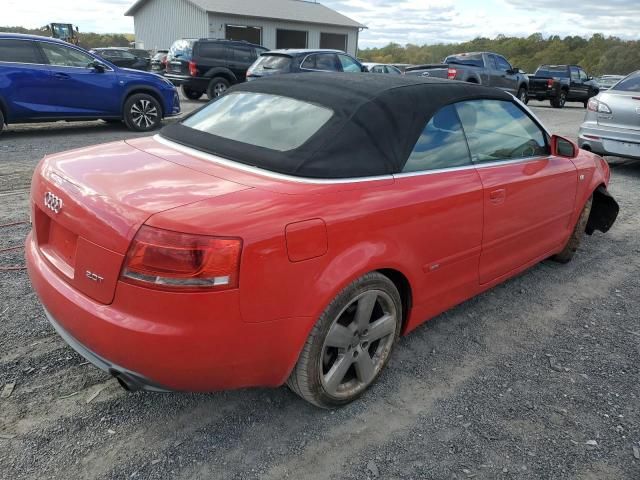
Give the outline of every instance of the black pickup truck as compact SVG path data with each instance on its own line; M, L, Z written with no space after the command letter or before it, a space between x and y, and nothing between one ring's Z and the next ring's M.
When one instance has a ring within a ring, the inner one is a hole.
M580 66L576 65L541 65L534 74L529 76L529 88L528 95L529 99L544 100L549 100L551 104L555 108L563 108L566 102L578 102L583 103L584 107L587 107L589 99L599 93L599 88L597 83L592 77L588 76Z
M442 64L421 65L410 67L405 70L405 75L412 76L432 77L476 83L487 86L496 87L507 91L518 97L522 102L527 103L528 80L527 76L521 73L519 69L514 67L501 55L490 52L473 52L451 55L446 57Z

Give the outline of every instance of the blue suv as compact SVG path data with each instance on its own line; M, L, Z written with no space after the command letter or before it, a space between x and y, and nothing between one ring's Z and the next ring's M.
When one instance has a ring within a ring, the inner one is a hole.
M129 129L136 131L150 131L159 127L163 118L180 114L180 103L177 91L171 82L156 74L121 68L83 49L59 40L38 36L0 33L0 132L5 124L65 120L93 120L100 119L110 122L124 122Z

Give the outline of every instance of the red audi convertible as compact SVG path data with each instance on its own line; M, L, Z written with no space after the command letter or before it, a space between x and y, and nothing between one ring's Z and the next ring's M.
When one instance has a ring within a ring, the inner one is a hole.
M126 389L201 391L285 384L315 406L332 407L353 401L373 383L389 360L396 340L428 319L550 257L565 263L572 258L584 233L607 232L617 217L618 205L606 190L610 175L606 161L563 138L552 136L526 107L506 92L465 83L378 75L291 74L239 85L154 137L100 145L45 157L34 172L31 197L33 230L25 243L29 274L50 322L68 343L91 362L114 375Z

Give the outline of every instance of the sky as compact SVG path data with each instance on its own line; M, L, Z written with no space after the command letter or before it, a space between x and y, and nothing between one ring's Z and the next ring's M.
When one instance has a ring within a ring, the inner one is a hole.
M321 0L324 4L368 26L360 37L360 47L384 46L390 42L421 44L445 43L469 40L478 36L493 37L499 34L510 36L526 36L538 32L548 35L574 35L589 36L595 32L631 39L640 39L640 31L637 27L640 20L640 0L582 0L578 2L562 0L329 0ZM134 0L0 0L0 24L10 26L40 27L52 22L72 23L79 26L81 31L107 33L133 33L133 20L123 14Z

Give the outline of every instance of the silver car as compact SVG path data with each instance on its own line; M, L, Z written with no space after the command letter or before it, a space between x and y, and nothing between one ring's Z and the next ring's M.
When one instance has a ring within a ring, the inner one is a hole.
M580 128L578 143L581 148L602 155L609 155L640 159L640 71L636 71L626 77L609 90L602 92L589 100L587 112L583 123Z
M608 90L621 80L625 78L624 75L603 75L594 79L598 85L600 91Z
M367 68L369 72L374 73L382 73L391 74L402 75L402 71L393 65L376 63L366 62L362 64Z

